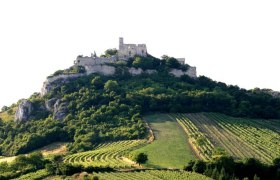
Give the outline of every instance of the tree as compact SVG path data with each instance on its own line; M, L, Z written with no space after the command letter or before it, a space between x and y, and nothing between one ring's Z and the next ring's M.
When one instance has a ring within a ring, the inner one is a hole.
M193 167L193 171L201 174L205 171L206 167L206 163L201 160L197 160L194 165Z
M172 57L166 56L168 55L163 55L162 58L165 62L165 65L169 68L179 68L181 65L178 60Z
M105 52L105 56L108 57L110 57L117 54L118 50L116 49L107 49Z
M133 62L132 65L137 68L141 67L142 65L142 61L141 57L136 57Z
M212 172L211 177L211 178L216 179L218 179L216 178L220 175L219 174L217 167L216 166Z
M226 175L225 168L223 167L220 172L218 180L219 179L220 180L224 180L228 179Z
M43 155L41 152L35 152L31 153L28 157L29 158L28 160L29 164L31 164L35 166L37 168L35 169L40 169L44 167L45 163Z
M103 83L101 78L98 76L96 77L94 77L91 82L91 84L92 84L94 88L99 89L101 89L103 87Z
M185 165L184 170L188 171L192 171L193 169L193 165L194 167L195 161L194 160L190 160L186 166Z
M113 91L116 91L118 89L118 85L117 81L109 80L105 83L104 88L107 92Z
M139 153L135 155L133 159L135 161L140 165L141 164L143 164L147 162L148 158L147 154L143 153Z
M3 106L1 109L1 112L7 111L8 109L8 107L7 106Z
M260 180L260 177L259 177L255 174L253 178L253 180Z
M59 170L63 160L63 156L61 155L54 155L56 156L52 157L50 161L51 161L50 163L46 164L45 169L46 167L47 172L54 175L56 174L56 175L60 173Z
M278 168L280 168L280 157L276 158L273 160L273 165Z

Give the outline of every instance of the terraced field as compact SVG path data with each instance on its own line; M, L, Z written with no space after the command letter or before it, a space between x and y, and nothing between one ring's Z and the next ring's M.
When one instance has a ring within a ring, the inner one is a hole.
M175 114L171 116L178 121L190 138L190 142L199 157L206 160L211 159L215 147L220 147L226 151L226 152L234 157L239 158L253 157L265 162L270 163L275 158L280 156L280 125L279 121L267 120L255 120L251 119L235 118L215 113L196 113L194 114Z
M105 180L149 180L164 180L179 179L198 180L209 180L212 178L209 178L203 175L195 173L179 171L175 171L157 170L147 170L149 171L131 172L126 172L106 173L94 173L93 176L96 176L100 178L98 179Z
M90 166L88 165L101 167L108 166L115 168L126 168L131 167L131 165L125 161L124 162L123 156L126 152L135 147L140 146L146 143L146 140L129 140L125 141L118 141L116 142L99 144L94 150L78 153L71 155L65 157L64 162L74 164L81 164L85 166Z

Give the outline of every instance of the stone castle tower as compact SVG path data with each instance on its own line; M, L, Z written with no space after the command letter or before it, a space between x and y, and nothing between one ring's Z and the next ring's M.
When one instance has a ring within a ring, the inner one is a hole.
M122 37L120 37L119 40L119 49L117 55L116 55L109 57L97 57L95 53L90 56L81 56L83 55L78 56L74 62L75 65L87 66L88 65L95 65L99 64L112 63L117 61L118 60L125 60L125 61L134 56L137 55L146 57L147 55L147 51L146 44L137 44L139 45L133 44L124 44L124 41Z
M146 44L124 44L124 41L122 37L119 38L119 43L118 58L121 60L126 60L131 57L135 57L133 56L137 55L146 57L147 55L147 49Z

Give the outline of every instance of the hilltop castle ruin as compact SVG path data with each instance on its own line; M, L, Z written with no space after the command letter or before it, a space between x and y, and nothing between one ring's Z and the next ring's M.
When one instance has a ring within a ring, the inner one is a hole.
M123 38L119 38L119 48L117 54L110 57L97 57L96 53L92 53L90 57L86 56L79 55L74 62L74 66L83 66L85 69L85 73L69 74L61 74L53 76L49 76L45 82L42 88L41 93L42 96L50 92L53 88L53 84L57 83L66 82L72 79L74 79L91 74L96 73L104 75L114 75L116 72L116 67L106 63L113 63L120 60L122 61L126 61L130 58L132 58L137 55L137 56L148 57L147 48L145 44L124 44ZM192 78L197 78L196 67L189 66L186 71L179 69L170 69L169 74L170 74L176 77L180 77L184 75L187 75ZM126 69L130 75L150 74L159 73L154 69L150 69L144 70L140 68L126 67ZM185 58L176 58L181 64L185 64Z
M146 44L137 44L139 45L133 44L124 44L123 38L121 36L119 39L119 47L118 52L116 55L109 57L98 57L95 52L94 54L92 53L90 57L86 56L79 55L75 61L74 62L75 65L87 66L90 65L95 65L113 62L115 62L118 60L122 60L127 61L128 59L137 55L145 57L147 56L147 51Z
M140 56L147 57L148 53L147 54L147 49L146 44L124 44L124 41L122 37L120 37L119 40L119 48L117 54L113 56L109 57L98 57L95 52L94 54L92 53L90 57L86 56L79 55L74 62L75 65L85 66L96 65L102 64L115 62L119 60L127 61L130 58L132 58L137 55ZM182 64L186 63L185 62L185 58L177 58L178 61Z

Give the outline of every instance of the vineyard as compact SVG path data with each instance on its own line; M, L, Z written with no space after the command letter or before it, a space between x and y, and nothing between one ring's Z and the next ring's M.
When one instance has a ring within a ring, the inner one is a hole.
M256 120L239 118L235 118L224 115L213 113L196 113L194 114L188 114L184 115L180 114L175 114L171 116L181 125L189 137L189 141L197 155L202 159L207 160L211 159L214 154L215 156L215 149L219 147L225 150L230 155L236 158L242 158L253 157L267 163L269 163L275 158L280 156L280 147L279 149L280 141L280 126L279 122L271 120Z
M105 143L97 145L94 150L78 153L64 157L64 163L79 164L86 166L95 166L102 167L109 166L115 168L126 168L131 167L131 165L125 161L124 162L123 155L129 150L145 144L147 140L129 140L125 141L120 141L108 143Z
M209 180L211 179L207 177L196 173L186 172L178 171L158 170L146 170L148 171L132 172L124 172L104 173L94 173L93 176L96 176L100 178L98 179L105 180L144 180L148 179L155 180L162 180L179 179L198 180Z
M193 122L184 115L180 114L175 114L169 117L176 119L178 123L182 126L184 130L187 134L189 139L189 142L193 148L193 149L197 155L198 156L202 159L206 160L210 160L212 158L212 154L214 147L214 146L209 140L196 126Z

